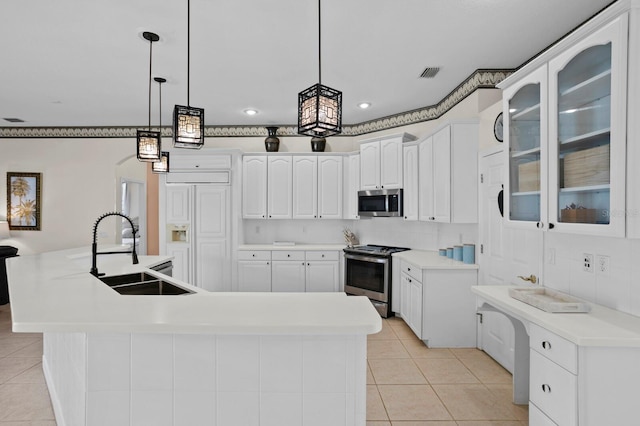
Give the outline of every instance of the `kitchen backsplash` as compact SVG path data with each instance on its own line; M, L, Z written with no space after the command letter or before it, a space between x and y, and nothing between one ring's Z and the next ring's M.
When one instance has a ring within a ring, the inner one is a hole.
M562 234L548 231L545 235L544 264L544 286L552 288L618 310L640 317L640 240ZM591 272L585 270L585 253L592 256Z

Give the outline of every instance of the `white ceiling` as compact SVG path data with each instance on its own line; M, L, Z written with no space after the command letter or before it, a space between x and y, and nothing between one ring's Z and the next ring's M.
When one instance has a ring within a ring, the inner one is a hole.
M153 45L153 75L168 79L162 87L163 125L170 124L173 105L187 103L187 0L1 0L0 13L0 127L57 126L145 126L148 120L148 77L149 43L140 36L143 31L156 32L161 40ZM343 92L343 124L354 124L436 104L478 68L514 69L611 2L602 0L322 0L322 83ZM191 0L191 106L205 108L206 125L296 125L298 92L318 82L317 0ZM158 83L152 83L152 124L158 124ZM418 78L427 65L442 68L434 79ZM356 104L365 101L373 103L369 110L360 110ZM251 118L242 112L251 107L260 112ZM20 118L26 122L13 124L1 118Z

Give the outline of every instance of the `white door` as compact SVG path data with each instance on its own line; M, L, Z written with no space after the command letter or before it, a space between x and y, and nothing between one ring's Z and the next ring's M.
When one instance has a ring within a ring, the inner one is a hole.
M308 261L306 269L306 292L336 292L339 288L339 261Z
M398 137L380 141L380 188L391 189L402 188L402 177L403 155L402 138Z
M541 278L541 265L543 237L544 233L536 229L526 229L507 227L498 207L498 198L506 176L505 157L501 150L480 158L480 221L479 238L480 246L476 248L477 261L480 265L479 276L479 285L526 285L524 281L517 276L527 277L533 274L537 278ZM509 371L513 372L514 340L514 331L511 322L502 313L484 312L479 327L479 346Z
M318 158L318 176L317 185L318 207L318 218L323 219L342 219L342 205L343 175L342 156L327 156Z
M432 149L433 137L431 136L419 143L418 152L419 170L419 194L418 201L419 205L418 209L420 221L431 221L435 220L433 213L433 153Z
M263 156L245 156L243 159L242 182L242 206L243 218L252 219L265 219L267 210L267 157Z
M271 292L271 261L238 261L238 292Z
M230 248L229 187L225 186L197 185L195 189L195 247L195 259L196 279L194 284L209 291L230 291L231 275Z
M314 156L295 156L293 159L293 219L313 219L317 217L318 205L318 157Z
M292 182L292 157L288 156L268 156L267 189L268 194L267 205L268 218L273 219L292 219L292 195L293 191Z
M451 128L448 126L435 134L434 133L432 147L433 163L433 216L437 222L450 222L451 200Z
M380 179L380 145L379 141L361 143L360 148L360 189L364 190L379 189Z
M305 292L305 262L302 260L298 261L273 261L271 270L272 292Z
M418 199L419 195L418 182L419 171L418 170L418 145L412 145L410 146L405 146L403 152L404 159L403 164L403 201L404 219L414 221L418 220Z

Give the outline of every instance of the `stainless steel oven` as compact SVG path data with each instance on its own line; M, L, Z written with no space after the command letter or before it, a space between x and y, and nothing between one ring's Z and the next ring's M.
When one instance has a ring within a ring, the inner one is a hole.
M367 296L381 316L386 318L391 315L391 254L400 251L408 250L405 248L369 245L365 246L358 246L344 249L345 267L345 290L346 294Z

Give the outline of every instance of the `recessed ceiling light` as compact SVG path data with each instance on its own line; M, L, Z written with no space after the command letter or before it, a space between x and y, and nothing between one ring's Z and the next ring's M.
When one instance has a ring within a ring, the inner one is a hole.
M367 102L363 102L358 104L358 107L362 109L366 109L370 107L371 105L371 103Z
M258 114L258 111L254 109L246 109L245 108L244 113L251 116Z

